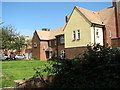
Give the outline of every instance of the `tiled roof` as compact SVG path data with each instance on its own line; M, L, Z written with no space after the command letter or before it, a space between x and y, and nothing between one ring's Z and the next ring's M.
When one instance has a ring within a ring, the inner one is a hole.
M108 23L106 22L109 21L109 19L114 12L114 7L107 8L96 12L90 10L75 6L91 23L102 24L100 25ZM36 31L38 35L41 40L46 40L55 39L55 36L59 35L64 34L64 31L63 30L66 25L66 22L63 27L49 31L36 30Z
M65 23L64 26L60 28L59 28L49 31L36 30L36 31L38 35L41 40L46 40L55 39L55 36L64 34L63 27L64 29Z
M76 6L77 9L88 19L91 23L102 24L102 21L105 25L106 23L109 19L111 15L112 15L114 11L114 7L107 8L96 12L89 10L79 7Z
M114 9L114 7L111 7L98 11L97 12L100 17L102 22L105 24L107 24L107 23L114 12L115 7Z

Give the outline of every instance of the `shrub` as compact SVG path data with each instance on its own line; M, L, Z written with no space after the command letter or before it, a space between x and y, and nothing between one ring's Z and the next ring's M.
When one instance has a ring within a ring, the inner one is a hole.
M34 60L37 60L37 57L36 56L32 56L33 61Z
M119 57L120 59L120 53L118 49L116 48L111 49L110 47L101 46L98 44L91 47L92 46L87 46L87 50L88 49L83 55L85 57L79 58L77 57L71 60L67 59L53 58L55 59L49 60L53 62L51 62L52 68L46 67L45 71L48 71L54 73L55 75L54 80L53 78L52 84L47 84L47 87L71 88L120 88L120 62Z

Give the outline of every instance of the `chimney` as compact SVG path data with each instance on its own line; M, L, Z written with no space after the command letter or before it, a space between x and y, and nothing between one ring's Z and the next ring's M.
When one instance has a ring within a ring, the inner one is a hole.
M67 13L66 20L66 24L68 22L69 18L68 14Z
M42 31L50 31L50 29L46 28L42 28Z
M115 13L116 25L116 29L117 37L120 37L120 25L119 27L120 23L120 20L119 22L120 17L119 12L119 0L113 0L113 7L115 7Z

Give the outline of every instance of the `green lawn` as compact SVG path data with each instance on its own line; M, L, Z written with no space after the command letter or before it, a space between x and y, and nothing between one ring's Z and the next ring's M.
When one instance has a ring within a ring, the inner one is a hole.
M2 61L2 75L3 73L2 80L2 87L13 87L14 85L14 80L21 80L25 78L26 79L28 79L32 77L35 73L34 67L35 68L39 67L41 68L45 68L45 66L43 65L47 64L47 61L45 60L39 61L41 60L11 60L9 61ZM45 72L44 75L46 75Z

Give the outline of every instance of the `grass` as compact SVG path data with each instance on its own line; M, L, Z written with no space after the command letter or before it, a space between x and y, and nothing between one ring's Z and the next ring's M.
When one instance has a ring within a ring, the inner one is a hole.
M14 80L19 80L28 79L32 77L35 73L35 70L34 69L38 67L42 68L46 68L45 67L44 65L48 63L47 62L46 60L39 61L41 60L11 60L9 61L2 61L2 75L3 73L2 80L2 87L13 87L14 85ZM46 75L46 73L43 74Z

